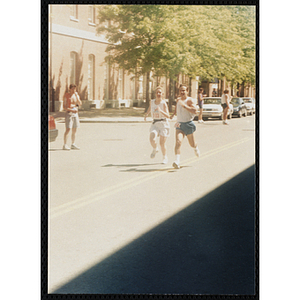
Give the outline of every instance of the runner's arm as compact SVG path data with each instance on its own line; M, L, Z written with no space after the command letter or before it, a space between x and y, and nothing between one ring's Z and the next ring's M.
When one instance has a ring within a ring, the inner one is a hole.
M186 105L182 100L179 100L179 104L188 111L193 114L197 114L197 109L194 104L192 100L188 100Z
M166 103L163 103L163 108L165 109L161 110L159 107L159 111L167 118L170 118L168 107Z

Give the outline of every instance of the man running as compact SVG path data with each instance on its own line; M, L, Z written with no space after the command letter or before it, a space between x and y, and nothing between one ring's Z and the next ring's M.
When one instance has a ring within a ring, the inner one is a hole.
M181 96L176 101L176 106L175 111L171 118L172 119L177 112L177 123L175 124L176 130L175 156L175 160L173 163L173 168L180 169L180 163L181 145L184 138L186 135L190 145L194 150L197 157L199 157L200 153L199 149L195 140L194 134L196 127L193 121L194 116L197 114L197 108L193 102L192 98L187 96L188 88L186 85L181 85L179 91Z

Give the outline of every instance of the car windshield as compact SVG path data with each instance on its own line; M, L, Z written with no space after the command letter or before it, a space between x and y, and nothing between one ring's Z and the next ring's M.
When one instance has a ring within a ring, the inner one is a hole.
M204 98L204 104L221 104L221 98Z
M244 102L247 103L252 103L252 99L244 99Z
M240 102L239 103L239 98L232 98L231 103L235 104L239 104Z

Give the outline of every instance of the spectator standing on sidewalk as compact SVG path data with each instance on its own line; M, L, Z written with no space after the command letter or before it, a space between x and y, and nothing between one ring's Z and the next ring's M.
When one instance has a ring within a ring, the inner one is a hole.
M223 94L221 98L221 104L223 108L223 124L228 125L227 117L228 113L230 99L229 92L228 90L224 90Z
M175 147L175 160L173 163L173 168L180 169L180 159L182 141L186 135L190 146L194 149L196 157L200 157L200 153L199 149L195 140L194 133L196 129L193 119L197 112L197 108L193 102L192 98L187 96L188 88L186 85L181 85L179 89L180 97L176 99L176 104L175 111L171 118L172 119L177 112L177 122L175 125L176 131L175 136L176 140Z
M217 97L217 93L216 88L213 88L212 95L212 97Z
M160 145L163 156L163 164L167 164L168 160L166 153L166 141L170 131L170 126L167 118L170 118L168 107L166 102L162 98L163 91L161 87L156 87L156 99L151 100L149 107L144 117L145 122L150 112L153 119L152 124L150 128L150 144L152 145L153 149L150 156L153 159L158 151L157 139L159 135L160 138Z
M201 87L198 91L198 100L199 110L198 123L204 123L203 118L202 120L203 108L203 97L204 97L203 93L203 89Z
M77 129L80 126L78 114L78 107L82 105L82 103L78 94L76 91L76 85L72 83L69 87L69 91L64 95L64 108L66 112L65 117L65 125L66 129L64 135L64 141L63 150L67 150L74 149L79 150L80 148L79 147L75 145L75 136ZM68 135L71 129L72 129L71 138L71 148L67 145L67 141Z

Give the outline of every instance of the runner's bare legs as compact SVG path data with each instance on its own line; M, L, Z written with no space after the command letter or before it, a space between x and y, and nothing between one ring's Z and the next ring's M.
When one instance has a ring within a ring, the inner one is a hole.
M156 134L153 132L151 132L150 135L150 143L154 149L157 149L157 144L156 140L157 134Z
M161 136L160 137L160 145L163 156L164 158L166 155L166 143L167 137Z
M197 144L195 140L194 134L191 134L187 135L187 138L189 143L192 148L196 148L197 146Z

